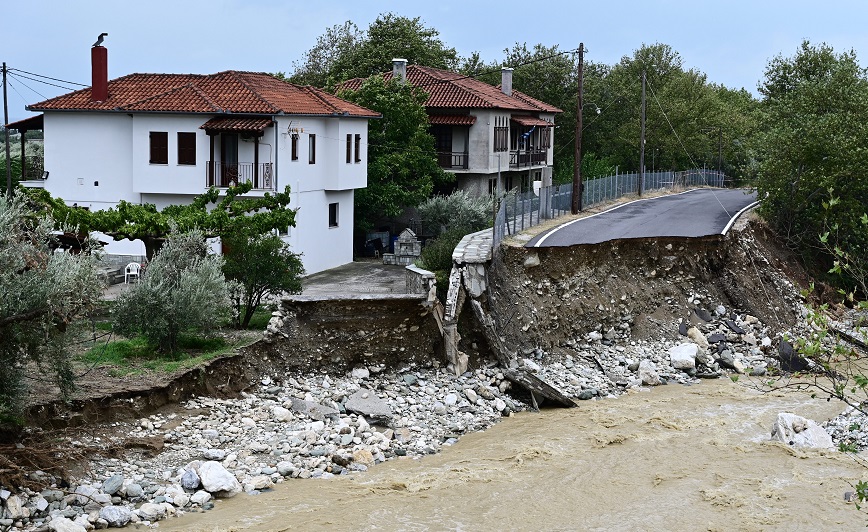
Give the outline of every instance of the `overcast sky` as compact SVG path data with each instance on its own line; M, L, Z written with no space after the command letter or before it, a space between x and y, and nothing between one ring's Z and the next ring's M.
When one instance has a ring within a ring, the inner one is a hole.
M305 0L150 0L134 2L111 0L38 0L26 2L6 0L2 10L4 43L0 57L11 68L79 83L90 85L90 47L101 32L109 32L104 44L109 49L109 78L135 73L213 73L228 69L292 73L292 63L302 57L326 28L351 20L364 30L380 13L389 12L408 17L421 17L426 26L439 30L441 39L464 57L477 50L485 61L501 60L503 50L518 42L573 49L584 41L588 60L612 65L644 44L667 43L680 53L686 66L706 73L709 81L755 92L768 60L778 54L793 55L803 39L831 44L837 51L855 49L864 66L868 48L868 2L855 0L821 2L765 0L706 1L702 0L609 1L557 0L540 1L406 0ZM9 91L9 121L28 117L25 106L69 91L21 78L22 72L12 72Z

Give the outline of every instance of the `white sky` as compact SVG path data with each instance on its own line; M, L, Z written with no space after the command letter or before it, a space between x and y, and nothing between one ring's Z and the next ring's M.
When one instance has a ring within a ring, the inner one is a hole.
M729 0L589 1L583 0L514 1L432 0L322 0L317 2L292 0L148 0L135 2L115 0L37 0L29 2L6 0L2 10L4 44L0 57L11 68L90 85L90 47L100 32L109 32L104 44L109 49L109 78L137 72L166 73L213 73L228 69L292 73L292 66L328 27L351 20L364 30L379 14L390 11L403 17L421 17L426 26L439 30L441 39L464 57L477 50L485 61L501 60L503 50L518 42L574 49L583 41L588 50L587 59L611 65L643 44L659 42L671 45L682 57L686 66L706 73L709 81L754 92L768 60L778 54L793 55L803 39L828 43L838 51L853 49L860 55L868 53L868 2L856 0L809 2L802 0ZM68 91L20 78L11 78L8 98L10 122L30 116L23 107Z

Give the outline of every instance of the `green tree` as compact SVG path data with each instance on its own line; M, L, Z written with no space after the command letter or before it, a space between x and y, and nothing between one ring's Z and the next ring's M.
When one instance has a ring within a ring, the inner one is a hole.
M393 57L405 58L409 63L453 70L459 62L455 49L446 46L439 38L439 32L435 29L426 27L420 17L409 18L386 13L380 15L362 34L352 21L329 28L326 33L319 37L315 46L307 52L301 61L294 63L296 71L290 79L294 83L302 83L333 89L338 83L355 78L363 78L391 70Z
M265 296L284 293L295 294L302 292L301 277L305 272L299 255L292 252L288 244L275 234L268 233L261 235L234 235L224 239L228 251L225 256L223 271L227 279L237 281L239 289L232 294L237 326L241 328L247 328L253 315Z
M130 335L140 334L161 353L172 354L177 350L179 336L186 332L201 332L214 328L227 317L229 305L228 287L221 269L223 262L222 257L208 254L208 247L203 233L197 229L186 233L170 232L164 245L149 264L146 272L136 284L118 298L114 312L114 328L122 334Z
M243 234L261 234L276 229L284 230L295 225L295 209L289 209L290 189L288 185L283 192L267 193L262 197L242 197L253 188L249 182L228 188L223 192L213 187L186 205L171 205L159 210L152 204L135 204L121 200L117 207L99 211L89 211L67 206L62 199L52 197L45 190L30 191L31 195L51 213L57 224L73 224L85 231L98 231L110 235L116 240L142 240L145 244L148 261L162 245L174 224L181 233L200 228L206 238Z
M868 259L868 233L861 222L868 199L868 181L863 176L868 163L868 76L858 63L855 52L836 53L829 45L814 46L805 40L793 57L778 56L769 62L760 89L762 96L762 119L757 187L763 201L761 212L790 245L810 261L817 261L824 270L830 267L834 259L818 242L820 237L832 228L837 236L837 246L848 254L856 264L865 264ZM835 209L827 209L834 197Z
M68 395L74 385L69 348L68 327L72 321L92 309L101 296L102 284L99 280L96 257L89 254L52 253L50 248L52 223L47 217L33 215L25 203L26 197L18 195L11 201L0 195L0 275L0 368L0 420L16 412L25 389L23 378L37 367L51 376L63 395Z
M474 232L491 226L493 211L493 196L485 196L473 197L465 190L458 190L448 195L436 195L427 199L417 207L418 216L423 222L427 235L437 236L444 231L455 227L463 229L468 233Z
M423 106L427 96L423 91L396 80L385 82L381 76L372 76L364 82L358 91L340 91L339 96L382 114L382 119L370 121L368 135L368 183L366 188L357 190L355 194L356 230L364 232L371 230L384 219L398 216L408 207L416 206L430 196L435 186L449 182L455 177L443 171L437 163L434 140L428 131L427 115Z

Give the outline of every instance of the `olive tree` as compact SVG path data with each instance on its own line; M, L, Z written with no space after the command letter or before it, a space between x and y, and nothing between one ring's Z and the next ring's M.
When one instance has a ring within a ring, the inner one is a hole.
M64 396L73 390L73 375L69 348L69 326L75 319L93 308L101 296L102 286L98 276L97 257L91 254L53 253L52 248L52 221L47 217L34 215L25 204L26 198L18 196L14 201L0 195L0 304L0 420L18 411L25 389L24 376L35 369L50 376Z

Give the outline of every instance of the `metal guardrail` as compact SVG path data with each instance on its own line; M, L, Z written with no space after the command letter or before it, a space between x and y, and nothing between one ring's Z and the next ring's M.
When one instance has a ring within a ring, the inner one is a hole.
M571 212L572 184L543 187L537 193L509 191L502 199L494 221L493 243L495 251L505 235L515 234L542 222ZM724 187L728 182L725 175L714 170L695 169L683 171L645 172L643 191L650 191L697 186ZM583 183L582 204L584 208L633 193L638 191L638 173L626 173L590 180Z

